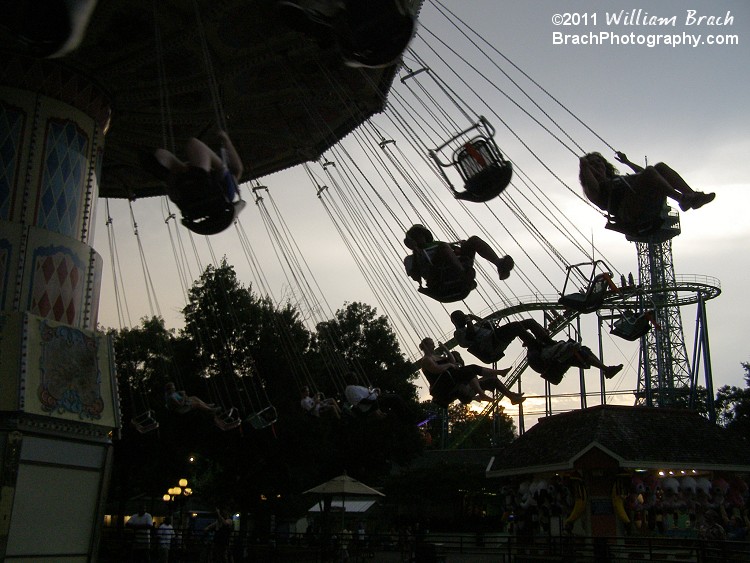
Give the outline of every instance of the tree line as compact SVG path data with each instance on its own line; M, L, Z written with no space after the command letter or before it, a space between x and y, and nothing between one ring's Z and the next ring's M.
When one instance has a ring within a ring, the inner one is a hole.
M209 266L189 290L182 329L167 329L161 317L143 318L137 327L112 331L123 424L120 434L114 441L114 458L109 499L120 503L139 495L158 499L181 478L188 477L193 490L209 508L220 504L242 513L280 517L304 514L311 500L300 493L344 472L370 485L416 498L452 494L445 482L465 473L466 467L453 474L442 465L432 473L423 466L409 474L409 466L425 449L446 444L449 432L461 449L502 448L517 437L513 420L501 413L485 418L462 405L452 405L444 422L429 402L419 402L416 373L404 355L387 318L368 305L357 302L345 304L331 319L318 323L313 331L305 327L303 312L290 302L277 304L240 283L233 268L224 261L217 267ZM401 424L394 418L378 421L344 415L341 421L311 417L300 408L300 386L307 385L329 397L342 398L344 369L363 374L364 383L401 396L422 421L433 418L422 426ZM228 431L219 430L207 413L174 414L165 405L164 386L169 380L188 393L225 407L236 406L243 421L261 409L272 407L277 415L274 423L258 430L247 423ZM719 424L746 439L750 438L750 363L744 363L746 387L724 386L717 391L715 405ZM146 410L153 411L159 429L142 435L129 422ZM483 488L482 475L472 475L475 488ZM704 413L706 401L696 401Z
M368 305L357 302L347 304L330 318L308 331L301 309L289 302L277 304L240 283L233 268L224 261L218 266L209 266L189 290L182 329L168 329L160 317L145 318L135 327L112 331L123 424L119 438L114 441L114 460L109 499L121 503L140 494L157 499L181 478L187 477L195 494L211 507L221 505L243 513L285 515L303 514L311 502L300 493L344 472L372 486L388 485L395 468L404 468L431 443L443 443L444 427L454 433L465 433L461 448L497 446L497 421L485 420L463 406L452 406L448 425L437 419L422 426L400 423L393 417L378 421L344 414L341 421L312 417L300 408L300 389L305 384L329 397L342 397L342 371L353 371L363 378L362 383L402 397L421 421L437 414L429 402L419 403L416 373L404 355L387 318ZM173 381L177 388L224 408L235 407L243 421L262 409L272 408L276 415L275 422L261 429L246 423L224 432L213 423L211 414L197 411L177 415L165 405L164 385ZM129 422L145 411L151 411L160 428L142 434ZM511 418L500 414L500 440L508 444L516 434Z

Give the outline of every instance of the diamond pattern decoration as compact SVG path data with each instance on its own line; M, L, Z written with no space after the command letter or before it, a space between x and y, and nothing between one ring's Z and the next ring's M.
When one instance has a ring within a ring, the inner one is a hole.
M29 312L42 317L71 325L75 325L78 321L79 307L83 300L85 265L79 259L70 249L62 247L48 247L35 250L33 262L33 291L30 299Z
M49 120L48 124L42 176L41 194L37 216L36 225L43 228L74 238L77 234L79 209L85 186L88 161L87 157L88 139L83 131L72 121Z
M12 106L0 101L0 220L10 220L12 196L18 172L21 136L22 136L25 118L24 112L19 108Z

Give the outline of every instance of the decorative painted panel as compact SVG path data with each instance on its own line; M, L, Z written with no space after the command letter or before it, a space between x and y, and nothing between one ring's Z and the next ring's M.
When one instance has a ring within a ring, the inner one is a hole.
M78 222L87 180L89 140L84 131L74 121L68 120L49 119L45 139L45 149L42 161L41 183L35 225L74 238L80 232Z
M46 318L75 325L80 322L80 310L82 306L85 287L86 268L87 264L71 249L64 246L37 247L32 253L30 265L32 274L31 289L27 310L33 314Z
M70 327L63 324L26 314L25 319L24 358L19 389L22 395L21 408L24 412L46 416L56 419L49 427L64 429L67 422L81 421L111 428L117 423L119 403L113 374L114 370L110 339L103 333ZM75 427L67 427L74 432Z
M101 393L101 375L98 368L97 355L97 339L86 334L80 330L64 326L52 326L46 321L42 321L39 326L39 335L41 348L40 365L40 378L38 394L43 412L71 413L77 415L82 419L95 420L101 418L104 405Z

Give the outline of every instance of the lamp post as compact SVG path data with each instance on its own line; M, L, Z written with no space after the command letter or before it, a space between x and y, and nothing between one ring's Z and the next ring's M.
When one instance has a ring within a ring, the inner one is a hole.
M181 478L178 482L178 486L175 486L168 489L167 493L163 495L163 500L166 502L174 502L176 499L179 503L179 527L180 529L184 528L183 517L183 511L186 498L192 495L192 489L187 486L188 482L186 478Z

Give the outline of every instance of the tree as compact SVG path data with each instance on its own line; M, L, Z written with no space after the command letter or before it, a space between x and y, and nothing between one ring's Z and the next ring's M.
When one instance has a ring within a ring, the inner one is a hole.
M217 267L209 266L190 290L187 304L183 311L185 318L184 336L193 342L192 352L193 360L209 387L214 402L239 408L245 416L273 405L286 409L298 404L299 370L303 355L309 346L310 334L301 322L299 312L288 304L277 308L269 298L261 298L240 283L233 268L225 260Z
M472 410L470 406L459 403L455 403L448 408L449 422L449 429L451 433L451 441L455 447L466 449L486 448L497 447L509 444L516 436L515 426L511 418L504 414L501 406L495 412L483 413Z
M416 396L411 370L385 317L378 316L374 308L358 303L349 304L311 334L303 324L299 311L288 303L277 306L269 298L259 297L240 283L233 268L224 261L218 266L209 266L190 289L188 302L183 311L186 325L178 334L165 328L162 319L145 319L140 327L122 330L115 337L120 388L134 390L126 396L143 397L160 421L159 432L143 436L127 425L123 430L123 439L115 442L115 474L112 493L123 500L143 491L158 498L181 477L187 477L204 502L227 505L238 511L280 515L298 509L301 492L344 471L371 484L379 483L394 463L409 461L422 448L416 426L392 420L378 421L351 419L342 422L311 418L299 406L301 384L332 382L321 361L322 351L340 356L345 366L359 366L370 375L372 383L389 392L397 392L411 402ZM167 381L174 381L178 387L209 402L237 408L243 421L242 428L223 432L213 423L212 414L195 412L181 415L166 411L162 389ZM263 406L275 407L279 417L273 426L257 430L246 419ZM130 415L135 409L133 400L123 400L123 411ZM337 334L335 345L326 335Z
M386 316L378 316L376 309L359 302L347 303L344 308L337 311L333 319L319 323L312 347L313 352L318 355L318 361L322 363L325 357L341 357L347 369L364 374L374 387L378 387L384 392L395 393L409 401L417 401L417 391L414 382L416 375L402 353L397 339Z
M443 413L428 402L423 404L423 410L434 415L427 426L432 443L435 448L446 447L452 449L476 449L502 447L511 443L517 436L516 428L512 419L504 413L502 407L498 406L497 412L484 414L472 409L470 405L464 405L460 403L452 403L446 411L448 434L443 441Z
M730 430L737 433L746 438L750 438L750 363L741 363L742 366L745 371L744 379L747 385L744 389L734 386L723 386L717 391L715 404L717 415L718 423Z
M181 439L161 443L158 432L139 433L131 423L134 418L148 411L154 411L154 417L162 426L159 431L164 433L166 416L163 389L166 381L175 380L180 368L178 363L180 343L173 331L166 329L162 318L142 318L139 326L111 332L114 347L121 406L121 415L124 422L120 439L115 441L113 474L110 494L123 502L137 493L145 493L159 498L170 482L174 484L179 472L172 462L177 456L170 446L182 443Z
M363 303L354 302L337 311L332 319L318 323L310 349L310 362L319 374L327 374L327 380L319 380L318 385L329 386L333 383L339 393L343 392L342 371L352 371L366 377L366 383L381 389L381 393L393 393L398 395L411 406L416 416L420 410L417 401L417 389L413 382L416 377L409 363L401 352L397 339L386 317L377 315L377 310ZM405 463L421 450L422 442L416 425L407 425L394 420L376 421L369 419L350 420L341 430L340 439L345 450L339 453L338 459L343 464L339 470L346 470L353 476L368 482L378 482L389 470L392 462ZM331 363L340 373L330 373Z

